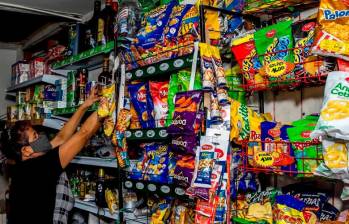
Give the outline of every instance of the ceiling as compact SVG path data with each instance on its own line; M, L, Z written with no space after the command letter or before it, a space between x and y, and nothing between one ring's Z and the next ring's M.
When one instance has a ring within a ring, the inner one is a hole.
M73 13L84 14L88 13L88 12L93 10L93 4L94 0L0 0L0 2L15 4L42 9L58 11Z

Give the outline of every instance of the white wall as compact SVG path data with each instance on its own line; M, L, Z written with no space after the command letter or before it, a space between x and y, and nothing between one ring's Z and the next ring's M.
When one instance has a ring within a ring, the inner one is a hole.
M15 63L17 60L17 50L13 49L0 49L0 106L0 115L6 114L7 106L14 103L15 102L6 100L6 88L10 87L11 75L11 65Z

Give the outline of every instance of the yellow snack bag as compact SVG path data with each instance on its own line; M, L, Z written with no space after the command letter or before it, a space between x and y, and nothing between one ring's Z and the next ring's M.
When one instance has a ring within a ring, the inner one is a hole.
M346 59L344 60L349 60L349 37L347 34L349 30L349 0L321 0L319 10L318 18L319 28L317 31L313 47L312 48L312 53L325 56L331 56Z
M237 101L233 100L231 104L231 126L230 139L236 143L236 144L240 144L245 140L249 140L250 130L249 113L252 113L252 110L247 107L248 106Z
M344 173L348 166L348 149L346 144L344 143L337 142L331 141L327 139L323 139L322 143L323 145L323 152L324 162L327 167L331 169L334 173L338 173L335 171L340 171L337 169L342 169Z
M115 84L113 84L106 86L102 87L101 92L101 96L98 109L97 110L98 116L102 118L112 115L116 108L115 97Z

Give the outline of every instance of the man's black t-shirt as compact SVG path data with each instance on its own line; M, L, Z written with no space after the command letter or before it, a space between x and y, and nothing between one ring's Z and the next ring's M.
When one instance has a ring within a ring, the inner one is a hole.
M53 222L53 213L55 204L56 188L57 181L63 170L60 162L58 149L54 149L42 156L24 161L16 165L12 179L10 190L10 207L9 224L24 224L29 223L42 224L49 224Z

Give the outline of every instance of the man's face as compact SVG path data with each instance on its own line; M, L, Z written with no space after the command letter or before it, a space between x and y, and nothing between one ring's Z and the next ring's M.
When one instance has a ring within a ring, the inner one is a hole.
M29 126L26 130L25 132L28 138L28 142L31 143L38 139L39 135L35 129L31 126Z
M31 146L24 146L22 149L22 159L23 161L29 159L38 157L44 154L43 152L34 152L34 151ZM25 133L28 139L28 142L31 143L35 141L39 138L39 135L35 129L31 126L29 126L25 131Z

